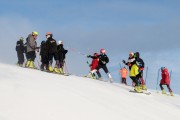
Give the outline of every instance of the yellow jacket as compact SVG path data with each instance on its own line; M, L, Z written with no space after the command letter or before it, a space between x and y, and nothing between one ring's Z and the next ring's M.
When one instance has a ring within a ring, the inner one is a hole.
M137 65L135 64L133 65L132 65L129 75L130 77L134 77L138 75L139 73L139 69Z

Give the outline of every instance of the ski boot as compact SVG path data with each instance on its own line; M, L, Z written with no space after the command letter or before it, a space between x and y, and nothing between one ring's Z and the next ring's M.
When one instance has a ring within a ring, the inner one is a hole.
M28 67L31 68L36 69L35 65L33 61L30 61L30 63Z
M166 92L163 88L162 90L162 94L166 94Z
M145 90L147 90L146 85L140 85L140 89L143 90L147 91Z
M48 70L51 72L53 72L53 70L52 66L49 66Z
M56 67L54 68L54 72L60 74L60 70Z
M60 70L59 68L60 74L64 74L63 69L64 68L60 68Z
M140 86L135 86L134 88L134 92L135 91L139 93L142 93L143 92L140 88Z
M170 96L174 96L175 95L171 92L170 91Z
M30 63L30 60L27 60L25 64L25 67L29 67Z

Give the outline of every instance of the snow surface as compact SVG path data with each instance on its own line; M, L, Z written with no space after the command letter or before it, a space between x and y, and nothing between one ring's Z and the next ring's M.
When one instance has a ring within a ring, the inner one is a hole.
M37 70L22 68L15 66L3 64L0 64L0 120L145 120L180 120L180 95L175 95L174 97L162 95L155 92L156 91L151 90L152 94L148 95L128 92L132 87L119 84L104 82L87 78L79 77L74 75L70 76L64 76L43 72Z

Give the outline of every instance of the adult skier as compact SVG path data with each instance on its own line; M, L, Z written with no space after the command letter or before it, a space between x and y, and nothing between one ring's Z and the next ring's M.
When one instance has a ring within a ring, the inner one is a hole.
M95 67L97 67L99 62L98 53L94 53L94 55L93 56L89 55L86 57L91 58L92 58L92 61L90 65L89 64L90 67L91 72L93 70L97 68ZM92 78L97 79L101 79L101 75L98 69L96 72L98 76L97 78L95 74L92 75Z
M65 73L63 69L64 67L65 60L66 56L66 54L68 51L69 50L65 50L63 46L63 42L60 40L58 41L57 50L59 61L59 65L60 69L59 67L60 73L60 74L64 74Z
M27 57L28 59L27 60L26 67L32 68L36 68L34 62L34 61L36 57L36 50L37 44L36 40L38 35L38 33L39 32L33 31L31 35L30 33L27 38Z
M18 60L17 65L21 67L23 66L24 60L24 43L23 45L24 38L23 37L19 37L21 38L17 41L16 46L16 48Z
M159 85L160 85L161 91L162 89L162 94L166 94L166 92L162 85L166 85L169 91L171 96L173 96L173 93L170 87L170 78L169 73L167 68L163 67L161 67L161 74L162 78Z
M135 84L134 91L138 92L139 93L143 92L142 91L140 87L138 75L139 73L139 68L136 63L132 65L131 68L129 75L132 80Z
M49 64L48 60L48 56L46 52L46 41L42 41L41 44L40 49L41 63L40 69L43 71L45 67L47 71L48 69L48 62Z
M108 70L106 65L109 61L109 59L107 55L104 53L106 53L105 49L100 49L100 55L99 55L96 57L93 58L98 58L99 59L98 66L96 67L97 68L91 71L90 72L88 75L88 77L90 77L96 72L100 69L102 68L107 75L111 83L113 82L112 76L110 74ZM88 56L91 57L93 56ZM98 78L101 79L103 78Z
M53 71L57 73L60 73L59 68L59 62L57 50L57 44L55 39L53 39L53 34L51 32L47 32L46 35L47 40L46 41L46 52L48 55L48 59L49 63L48 64L50 73L51 72L53 72ZM53 61L53 57L54 58L56 62L55 65L54 70L52 66Z
M122 67L124 68L121 68L119 72L120 72L121 76L121 83L127 85L126 78L128 74L128 69L127 71L126 67Z
M139 78L141 85L140 85L142 90L147 90L144 79L143 78L143 72L145 64L144 63L143 59L140 58L140 56L139 52L136 52L134 55L136 62L139 68L139 73L137 77Z
M135 62L134 54L135 53L131 52L129 53L129 57L127 61L123 60L122 62L129 67L129 71L130 71L133 64L135 64L136 60Z

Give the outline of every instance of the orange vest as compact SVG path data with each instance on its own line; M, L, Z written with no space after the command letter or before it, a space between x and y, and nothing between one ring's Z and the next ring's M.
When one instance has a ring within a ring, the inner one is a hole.
M128 70L125 68L121 68L123 69L120 69L121 76L122 78L126 78L128 74Z

